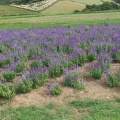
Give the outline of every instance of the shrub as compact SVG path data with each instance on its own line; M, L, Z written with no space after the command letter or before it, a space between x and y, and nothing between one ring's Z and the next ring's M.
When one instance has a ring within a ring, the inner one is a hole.
M16 64L16 69L15 69L17 73L19 73L23 71L24 71L25 67L25 62L18 62L17 66Z
M64 71L64 67L60 64L56 64L58 63L54 64L49 67L50 77L53 78L60 76Z
M10 60L6 58L0 61L0 67L4 66L5 65L10 64Z
M22 81L18 83L17 82L16 91L19 93L26 93L32 90L33 86L33 81L31 79L25 78L27 79L22 79Z
M54 81L50 82L48 85L48 89L50 93L50 94L55 95L60 95L62 91L60 85L55 83Z
M39 60L33 60L31 64L30 65L31 68L38 68L41 64Z
M89 62L91 62L95 60L96 59L96 55L92 53L88 53L87 58Z
M86 60L86 55L82 54L83 55L79 55L78 58L73 58L73 60L72 60L74 64L79 65L77 66L81 66L85 64Z
M34 76L33 75L32 81L33 79L33 88L37 88L39 86L43 84L48 77L48 73L46 73L40 72L40 73Z
M48 57L44 57L43 64L44 65L47 67L49 66L50 58Z
M120 9L120 6L117 4L113 2L103 2L103 4L99 5L94 5L96 4L90 5L86 5L86 8L82 11L100 11L107 10ZM120 0L115 0L118 1Z
M57 84L53 89L52 87L51 94L54 95L60 95L61 93L61 87Z
M79 10L75 10L74 13L80 13L80 11Z
M102 76L103 72L101 68L100 69L96 68L92 68L90 71L91 76L96 79L100 79Z
M81 79L81 73L77 71L71 71L73 72L68 72L65 76L63 80L64 82L65 87L66 86L73 87L77 89L83 89L84 88L84 84L82 83L80 77Z
M119 50L115 52L112 57L114 58L112 59L116 62L120 62L120 50Z
M110 87L114 87L118 85L118 81L117 76L113 74L109 74L108 76L107 85Z
M6 84L0 84L0 97L8 99L13 98L11 97L15 96L15 89L12 85Z
M5 78L7 82L13 82L13 78L14 79L16 75L14 71L7 71L3 73L4 80Z
M27 61L28 59L28 54L21 53L21 54L18 55L18 56L21 62L22 61Z

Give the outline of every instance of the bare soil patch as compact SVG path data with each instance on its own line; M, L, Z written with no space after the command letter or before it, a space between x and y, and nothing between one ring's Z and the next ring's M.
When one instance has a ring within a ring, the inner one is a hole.
M57 104L59 105L63 104L67 104L70 101L77 99L85 99L89 98L94 99L105 99L105 100L109 99L109 100L114 98L116 97L120 97L120 89L118 87L112 88L107 87L105 82L106 82L104 78L100 80L95 80L93 79L89 76L86 77L85 75L84 79L85 89L81 91L73 89L74 88L65 87L62 85L63 77L63 76L60 77L55 80L60 84L61 84L62 88L62 94L58 96L51 96L48 91L47 88L48 83L46 83L42 86L37 89L35 89L30 92L26 94L21 94L17 95L10 101L10 105L12 106L29 105L41 105L52 102ZM112 64L111 66L111 70L118 70L116 69L120 68L120 64ZM85 74L89 69L89 64L87 64L83 67L82 68L82 73L84 70Z

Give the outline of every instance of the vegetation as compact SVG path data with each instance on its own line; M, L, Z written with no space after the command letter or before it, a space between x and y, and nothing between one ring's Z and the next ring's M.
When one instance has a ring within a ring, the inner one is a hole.
M84 86L81 73L78 71L75 70L71 72L70 71L66 71L67 74L65 74L64 78L63 82L64 80L64 85L70 87L72 87L78 89L84 89Z
M1 120L9 117L12 120L29 120L27 119L31 120L35 119L37 120L41 119L39 120L63 120L61 119L70 120L95 120L93 119L104 120L109 119L114 120L118 120L120 116L120 107L119 102L115 100L109 101L93 99L88 99L86 100L79 100L71 101L68 105L62 106L64 105L57 105L53 103L50 103L46 105L38 107L40 106L36 105L38 106L31 106L25 107L27 106L21 106L16 108L8 107L9 108L4 110L4 109L0 111L1 116L0 117ZM118 101L118 98L117 99Z
M34 14L38 14L35 12L31 11L19 8L14 7L7 5L0 5L0 16L13 16L22 15L26 15L26 17L29 15Z
M12 3L23 4L34 2L42 1L44 0L1 0L0 3L3 4L8 4Z
M96 4L90 5L86 5L86 7L83 11L83 12L88 11L98 11L109 10L120 9L120 5L117 4L113 2L104 2L103 4L99 5L94 5Z
M0 97L2 98L9 99L15 96L16 92L14 87L12 85L6 84L0 84Z

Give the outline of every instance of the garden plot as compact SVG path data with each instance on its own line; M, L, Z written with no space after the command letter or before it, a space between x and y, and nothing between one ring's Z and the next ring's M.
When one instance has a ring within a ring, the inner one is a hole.
M0 29L0 72L1 76L0 83L0 97L3 98L9 99L15 96L15 94L24 93L30 92L33 89L39 88L41 85L48 95L55 95L66 94L61 92L65 92L64 89L84 91L88 90L87 87L91 85L92 88L93 83L105 86L111 94L111 90L115 87L116 91L114 92L112 97L118 95L120 84L120 25L118 24L113 25L107 24L102 26L96 25L92 26L84 25L79 25L71 27L71 26L66 27L60 26L56 26L48 28L42 28L20 29ZM89 81L89 84L85 82L85 81ZM40 95L44 95L43 91ZM100 94L100 99L103 96ZM92 81L98 81L97 83ZM91 94L95 94L92 91ZM101 88L99 86L99 91ZM85 92L82 93L86 95Z

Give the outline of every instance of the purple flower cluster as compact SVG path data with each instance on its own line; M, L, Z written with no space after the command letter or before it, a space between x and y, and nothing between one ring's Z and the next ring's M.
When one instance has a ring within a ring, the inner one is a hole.
M106 26L94 25L95 26L80 25L69 27L57 26L49 28L42 28L20 29L16 30L12 29L2 29L0 33L0 67L3 67L3 69L14 70L15 72L16 68L16 65L22 61L26 62L36 60L42 63L38 66L40 67L32 68L29 66L23 71L28 77L33 76L39 73L40 72L46 73L47 72L50 76L51 77L57 77L63 74L66 68L71 69L75 65L80 66L84 65L85 62L90 61L96 61L94 65L95 68L101 68L105 73L110 66L110 63L115 59L120 60L120 28L120 24L116 24L112 25L110 24ZM90 60L87 59L89 58Z

